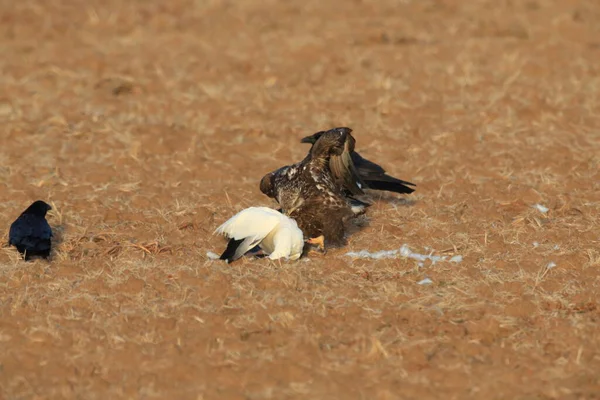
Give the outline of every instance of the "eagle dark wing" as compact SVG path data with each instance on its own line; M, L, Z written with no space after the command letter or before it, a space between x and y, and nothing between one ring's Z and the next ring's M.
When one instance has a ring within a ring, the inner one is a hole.
M311 152L314 159L314 149L318 142L320 146L324 145L333 150L329 155L329 168L332 176L335 183L339 185L351 195L364 195L362 188L366 186L359 176L355 168L351 157L351 153L355 145L355 139L351 136L352 129L345 127L341 127L325 131L318 132L301 140L304 142L314 142Z
M351 134L351 130L348 128L336 128L347 130L346 138L342 154L331 156L329 163L330 170L335 180L347 191L352 195L363 195L364 191L361 189L367 186L358 174L351 156L355 145L355 140Z
M383 190L408 194L414 192L414 189L407 186L417 186L413 183L398 179L386 174L386 171L379 165L360 156L360 154L354 151L355 147L355 140L351 133L351 128L334 128L347 130L347 145L344 152L350 154L350 160L343 155L340 157L332 156L330 163L330 167L334 176L350 194L357 195L364 194L363 189ZM301 142L314 144L326 131L321 131L303 138ZM351 178L353 173L358 179Z
M352 152L351 157L357 173L362 179L369 189L390 191L398 193L404 193L408 194L414 192L414 189L407 186L417 186L413 183L398 179L386 174L386 171L380 166L360 156L360 154L356 152Z

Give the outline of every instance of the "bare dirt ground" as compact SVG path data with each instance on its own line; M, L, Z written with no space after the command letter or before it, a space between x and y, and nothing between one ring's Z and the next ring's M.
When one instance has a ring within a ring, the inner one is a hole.
M209 1L24 0L2 3L0 14L0 221L5 244L9 225L31 201L41 198L55 206L48 218L57 235L52 262L22 263L13 248L0 249L0 398L161 399L587 399L600 398L600 311L598 303L600 255L600 4L594 1L544 0L518 1L311 1ZM292 263L247 258L231 265L208 259L207 252L222 252L226 240L210 235L218 225L246 206L274 204L257 189L260 178L268 171L302 159L309 147L298 143L300 137L336 126L353 127L359 153L382 164L391 174L419 185L412 196L382 196L369 211L369 225L349 238L348 247ZM373 260L346 256L349 251L398 249L403 243L418 253L463 257L463 262L423 262L403 257ZM536 203L548 207L546 214L533 207Z

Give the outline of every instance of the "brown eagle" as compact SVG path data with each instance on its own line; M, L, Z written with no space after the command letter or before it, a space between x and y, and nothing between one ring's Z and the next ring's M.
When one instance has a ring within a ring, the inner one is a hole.
M344 193L343 187L339 184L338 179L349 182L359 182L359 178L354 171L352 164L339 163L336 172L338 178L334 178L330 165L331 160L344 155L348 131L344 129L333 129L322 133L311 148L304 160L293 165L285 166L267 174L261 179L260 186L261 192L277 201L280 205L283 213L296 220L299 227L308 239L307 243L316 244L323 250L331 245L335 246L344 245L345 226L349 219L363 213L369 204L360 201Z
M364 194L363 189L368 189L388 191L409 194L416 190L408 186L417 186L413 183L398 179L386 174L386 171L380 166L362 157L358 153L354 151L356 142L355 138L351 135L352 129L345 127L339 127L332 130L345 131L347 140L344 145L344 151L340 156L330 158L329 167L335 179L343 184L345 190L354 195L360 195ZM321 131L301 139L301 143L310 143L314 146L317 141L328 131ZM354 180L350 180L349 175L344 172L351 169L359 179Z

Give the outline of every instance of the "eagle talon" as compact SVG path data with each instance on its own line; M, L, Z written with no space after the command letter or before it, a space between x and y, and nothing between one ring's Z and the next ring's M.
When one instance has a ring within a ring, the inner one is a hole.
M316 245L320 251L324 254L326 253L326 251L324 243L324 235L320 235L320 236L313 238L308 239L306 242L313 245Z

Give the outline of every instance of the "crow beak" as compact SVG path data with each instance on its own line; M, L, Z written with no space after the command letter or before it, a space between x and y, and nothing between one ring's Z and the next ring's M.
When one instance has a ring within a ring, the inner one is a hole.
M302 138L300 142L303 143L309 143L314 144L314 142L312 136L309 136Z

